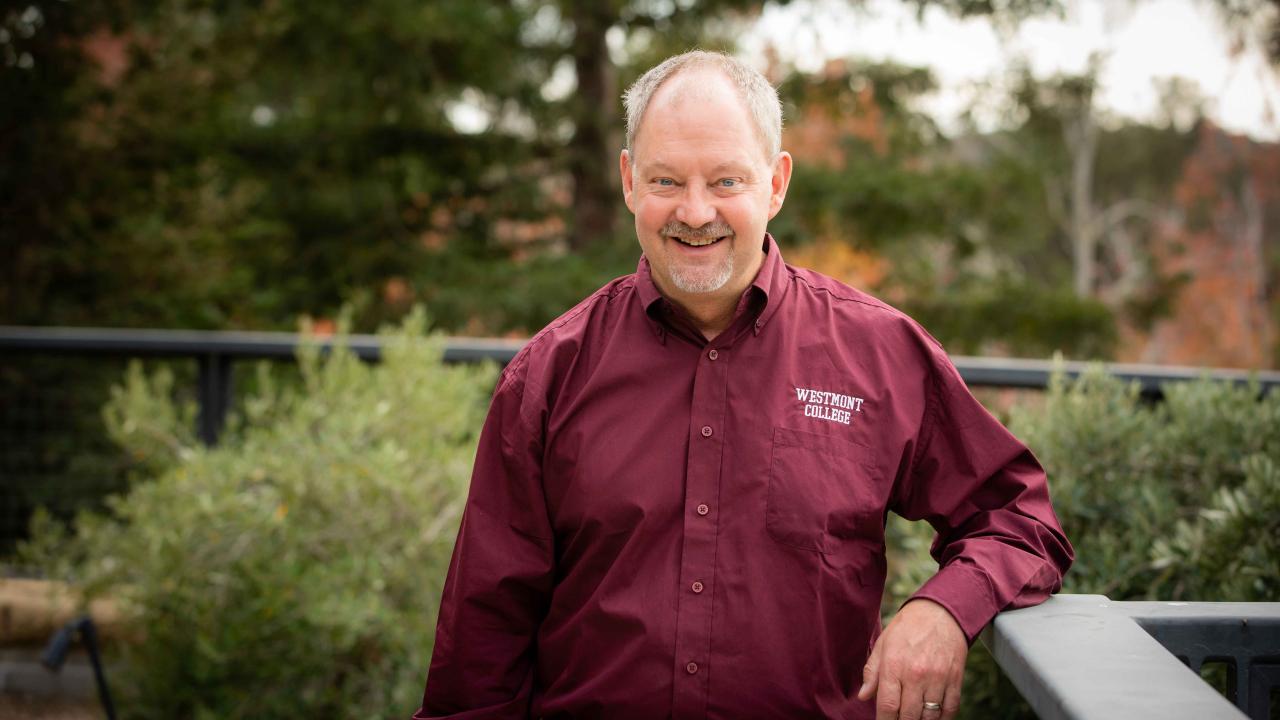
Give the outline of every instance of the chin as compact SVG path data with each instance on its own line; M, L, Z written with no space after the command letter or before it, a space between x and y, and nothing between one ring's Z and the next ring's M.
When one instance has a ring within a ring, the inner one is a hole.
M726 268L722 268L719 272L711 273L705 271L693 273L671 272L670 277L671 283L682 292L693 294L707 294L716 292L724 288L732 278L733 269L731 265Z

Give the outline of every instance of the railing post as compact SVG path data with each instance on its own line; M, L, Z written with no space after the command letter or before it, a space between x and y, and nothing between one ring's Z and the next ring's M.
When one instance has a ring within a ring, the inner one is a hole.
M1246 716L1173 655L1138 623L1133 616L1146 617L1152 612L1149 606L1175 604L1114 602L1101 595L1058 595L1037 606L1002 612L983 633L983 640L1004 672L1042 720L1202 720L1206 718L1248 720ZM1227 612L1253 613L1254 618L1264 619L1280 610L1275 603L1230 603Z
M231 404L233 384L232 359L227 355L216 353L209 353L199 356L199 407L197 432L201 440L208 446L215 445L222 430Z
M1243 713L1253 718L1276 717L1269 709L1271 689L1280 686L1280 603L1177 602L1135 601L1111 603L1112 608L1131 617L1160 644L1198 673L1206 663L1222 663L1226 665L1227 695Z
M1276 663L1254 665L1251 669L1250 682L1238 691L1247 694L1249 706L1253 713L1269 712L1273 718L1280 708L1272 707L1272 688L1280 687L1280 664ZM1238 683L1238 688L1244 683ZM1275 649L1280 652L1280 647Z

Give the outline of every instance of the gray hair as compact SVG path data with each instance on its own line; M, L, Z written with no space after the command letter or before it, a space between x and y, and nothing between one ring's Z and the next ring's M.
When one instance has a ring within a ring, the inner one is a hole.
M663 83L686 69L695 68L713 68L723 72L739 91L751 115L762 143L770 159L781 150L782 107L776 90L762 74L734 57L721 53L696 50L669 58L646 72L622 95L626 113L626 149L633 153L635 138L645 111L654 94Z

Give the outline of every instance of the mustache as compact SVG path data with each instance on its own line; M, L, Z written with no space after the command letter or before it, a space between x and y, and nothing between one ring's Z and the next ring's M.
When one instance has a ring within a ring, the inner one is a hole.
M701 240L734 235L733 230L728 224L722 221L712 222L696 228L677 220L672 220L661 227L660 234L664 237L672 236L694 240Z

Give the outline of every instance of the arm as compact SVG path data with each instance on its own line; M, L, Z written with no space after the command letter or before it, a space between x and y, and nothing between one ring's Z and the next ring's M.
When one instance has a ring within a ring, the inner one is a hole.
M931 347L931 376L925 412L910 463L901 473L894 491L893 509L910 520L927 519L938 533L931 551L941 568L904 605L877 642L868 661L860 698L877 697L878 718L950 718L957 709L966 648L998 611L1037 604L1057 590L1074 554L1053 512L1044 471L1029 450L1017 440L974 399L941 348ZM924 711L923 702L942 703L943 711Z
M549 602L554 567L552 535L541 485L541 412L531 393L528 399L515 362L501 377L481 435L468 498L443 593L433 654L421 708L413 718L528 718L533 683L535 634Z
M919 447L896 492L896 511L910 520L926 519L938 533L931 550L941 569L914 594L911 599L927 598L945 607L959 623L969 644L999 611L1037 604L1059 589L1063 576L1073 560L1073 551L1052 509L1045 472L1031 452L981 406L968 390L951 362L938 347L934 355L933 388L919 438Z

